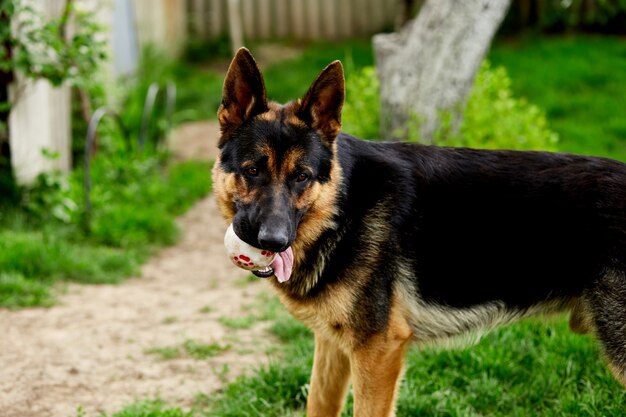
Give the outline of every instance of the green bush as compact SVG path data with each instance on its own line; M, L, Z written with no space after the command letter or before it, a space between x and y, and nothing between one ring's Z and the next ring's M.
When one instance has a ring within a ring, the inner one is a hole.
M0 306L9 308L39 306L46 306L51 304L52 298L49 292L48 286L39 282L27 279L20 273L11 272L13 273L0 272Z
M375 139L380 137L379 129L380 117L379 82L374 67L369 66L356 71L349 73L346 79L346 98L343 109L342 118L342 130L347 133L365 139Z
M500 149L518 149L557 150L558 135L549 128L544 112L535 105L528 103L525 99L513 97L511 86L511 81L503 67L492 69L488 62L484 62L478 73L466 106L458 133L452 133L450 117L442 116L442 126L436 134L434 142L439 145Z
M178 233L173 216L181 213L197 200L210 192L210 162L193 161L176 164L166 169L156 156L118 161L104 160L94 163L93 214L93 237L97 242L118 247L127 247L138 245L170 244L174 242ZM77 176L73 181L76 188L81 186Z
M92 235L97 242L107 245L119 247L126 247L170 244L174 243L178 235L178 231L173 218L160 206L145 206L139 209L136 203L125 202L105 208L95 213L93 220Z
M0 215L0 306L13 307L50 304L51 299L48 288L56 282L62 280L90 283L118 282L124 278L138 272L137 266L154 247L173 243L179 234L174 218L211 190L210 162L187 162L167 166L163 154L134 155L102 154L93 159L92 180L92 209L90 234L84 232L81 221L84 210L82 170L76 170L66 177L57 173L43 174L32 188L24 191L24 203L27 210L5 210Z
M0 236L0 271L10 273L21 274L28 279L44 283L51 283L60 279L93 283L116 282L125 276L135 273L138 260L133 254L116 249L94 245L87 242L75 242L69 241L65 238L36 231L1 231Z
M170 417L192 417L193 413L190 411L184 411L178 407L168 407L165 402L159 399L154 400L148 400L129 405L124 408L120 411L112 414L100 414L100 417ZM79 409L76 414L76 417L85 417L86 415L82 409Z
M511 81L503 67L492 69L487 61L481 67L478 73L464 112L463 119L457 131L453 133L451 115L445 113L441 113L442 127L435 133L434 143L438 145L484 148L530 149L557 150L558 135L549 129L545 115L538 107L528 103L525 99L514 97L511 91ZM379 83L373 67L366 67L357 72L348 75L346 83L347 94L342 119L344 132L366 139L374 139L379 137ZM412 118L407 129L409 141L418 141L419 122L418 118Z

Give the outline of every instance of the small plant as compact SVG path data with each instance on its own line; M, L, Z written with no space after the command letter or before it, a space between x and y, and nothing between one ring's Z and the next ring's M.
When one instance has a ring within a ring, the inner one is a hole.
M244 317L229 317L223 316L219 318L219 322L226 327L232 329L236 330L241 329L248 329L252 327L257 320L256 316L249 315Z
M545 114L537 107L522 99L512 96L511 81L503 67L492 69L487 61L480 68L464 112L462 121L456 129L451 115L444 112L440 115L441 127L435 134L434 143L438 145L485 148L530 149L557 150L558 135L549 129ZM342 117L342 131L366 139L375 139L379 137L379 104L378 81L373 67L366 67L347 78L346 83L347 94ZM419 142L419 118L415 115L409 119L406 130L409 141Z
M195 359L206 359L210 358L230 349L232 347L229 345L221 345L217 343L213 343L207 344L196 341L192 339L187 339L183 344L183 346L189 356Z
M451 128L452 120L444 114L442 118L442 126L436 134L434 142L440 145L500 149L508 149L557 150L558 135L549 128L547 120L542 110L522 98L514 98L511 87L511 80L503 67L492 69L488 62L484 62L478 73L467 103L463 117L457 133Z
M168 316L164 318L161 321L162 324L172 324L177 322L178 320L179 319L175 316Z
M182 354L180 347L176 346L172 347L157 347L146 349L144 353L157 355L162 360L168 360L180 358Z
M207 314L213 311L214 311L214 309L213 307L209 305L205 305L199 309L199 312L203 314Z
M346 99L343 107L342 118L342 130L351 135L366 139L376 139L380 137L379 127L380 117L379 82L374 67L369 66L348 74L346 81Z
M100 417L193 417L194 413L191 411L184 411L177 407L168 407L165 402L159 399L155 400L143 401L133 404L127 406L120 411L113 414L101 414Z
M52 298L49 292L48 286L35 280L26 279L21 273L15 272L0 272L0 306L11 308L38 306L48 306L52 304Z
M79 213L78 208L78 204L70 192L69 178L64 174L57 171L40 173L34 183L25 189L22 196L25 208L37 219L42 222L53 221L58 221L67 224L77 221Z
M64 83L76 88L81 92L80 97L85 121L89 118L93 104L90 100L98 98L101 104L104 97L104 87L101 79L98 75L102 64L106 58L106 39L103 35L102 28L94 17L94 11L78 8L74 1L66 1L64 9L60 17L53 19L47 19L33 7L23 0L0 0L0 14L14 18L15 25L3 25L0 31L0 71L7 72L18 71L31 80L46 79L54 86L59 86ZM0 103L3 108L10 108L10 102ZM73 30L71 36L68 27L71 21ZM17 100L21 92L17 91Z
M157 347L146 349L144 353L157 355L163 360L177 359L185 355L197 360L204 360L215 356L230 349L231 345L222 345L218 343L214 343L206 344L192 339L188 339L178 346Z

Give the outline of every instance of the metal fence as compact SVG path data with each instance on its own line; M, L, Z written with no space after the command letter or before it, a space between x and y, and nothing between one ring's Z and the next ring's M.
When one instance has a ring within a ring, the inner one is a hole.
M240 0L244 36L248 39L271 39L275 38L312 39L322 39L333 40L373 34L392 27L398 12L399 2L395 0ZM191 35L203 39L208 39L228 33L227 0L187 0L189 26Z

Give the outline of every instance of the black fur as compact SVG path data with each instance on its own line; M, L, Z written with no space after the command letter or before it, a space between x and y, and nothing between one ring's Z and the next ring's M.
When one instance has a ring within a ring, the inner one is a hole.
M515 309L529 308L539 302L577 297L610 270L624 271L626 263L626 165L610 159L540 152L498 151L431 147L398 143L377 143L364 141L342 134L337 140L339 160L343 171L343 182L339 199L338 231L325 234L311 253L329 244L325 241L338 241L320 279L307 296L320 294L328 283L345 278L358 261L354 253L369 237L363 234L363 220L383 201L392 208L378 227L390 227L389 239L380 250L382 257L375 275L360 299L372 322L372 331L378 331L385 324L397 257L410 260L416 292L427 302L460 308L498 300Z

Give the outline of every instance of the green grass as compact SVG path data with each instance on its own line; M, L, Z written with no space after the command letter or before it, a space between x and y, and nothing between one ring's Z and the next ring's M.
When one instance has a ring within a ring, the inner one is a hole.
M124 167L104 158L94 166L93 214L92 231L88 236L81 231L79 211L71 211L60 217L55 216L55 210L64 210L63 202L67 200L74 202L69 208L82 203L82 188L80 172L73 173L66 186L57 189L55 180L27 194L31 202L27 210L12 207L0 213L0 307L16 308L51 305L54 301L55 287L58 283L68 281L94 284L119 282L125 278L139 272L139 265L159 246L173 243L179 234L174 219L194 202L210 191L210 162L187 162L170 166L166 169L151 160L130 162Z
M0 306L11 308L39 306L50 306L53 300L49 289L49 285L33 280L26 279L21 273L13 272L2 272L0 275Z
M398 416L564 416L579 415L594 416L621 415L626 404L626 395L620 385L613 380L600 358L596 344L590 337L574 335L569 331L565 317L546 322L535 320L527 321L489 333L478 345L454 350L413 348L408 354L406 372L398 400ZM199 415L214 416L281 416L302 410L305 404L312 356L312 337L308 330L291 318L285 317L278 320L272 331L285 343L284 350L272 364L257 371L253 376L239 378L233 383ZM352 401L350 397L343 416L351 415Z
M571 37L539 38L530 37L507 41L496 42L488 56L493 64L505 66L513 81L513 89L517 96L523 96L546 111L550 125L560 136L560 149L569 152L607 156L626 161L626 118L623 113L626 106L626 44L622 38L585 36L580 35Z
M302 97L322 69L336 59L341 59L347 71L353 71L373 63L373 55L369 41L355 41L339 43L313 43L306 48L299 57L261 68L267 90L268 99L280 102L284 102ZM180 62L163 70L167 74L161 75L161 79L175 79L178 86L177 108L179 109L177 120L200 120L216 118L217 109L221 101L222 85L225 72L218 72L206 63L194 64ZM256 48L252 47L250 51L254 54Z
M498 330L486 336L477 346L455 351L427 350L423 352L414 350L409 353L405 384L401 389L398 414L408 416L413 415L468 416L472 415L497 416L523 416L620 415L626 402L626 395L620 385L613 380L599 356L596 344L590 337L575 335L570 332L566 320L562 318L545 323L537 320L526 321L510 327Z
M143 401L124 407L121 411L111 414L100 414L99 417L192 417L193 415L192 411L184 411L180 408L176 407L168 407L163 401L156 399L158 400L151 400ZM76 417L84 417L87 415L79 408L75 416Z
M204 360L213 357L232 348L230 345L224 345L217 343L205 343L192 339L187 339L182 344L175 346L165 346L149 348L145 350L145 353L156 355L162 360L169 360L179 358L185 355L197 360Z
M373 56L370 41L352 41L341 43L316 43L311 45L297 58L281 62L262 69L264 79L268 94L268 99L283 103L287 101L302 97L320 72L333 61L338 59L342 61L346 73L354 71L373 64Z
M306 401L307 388L312 360L312 352L313 346L311 332L304 326L289 316L283 309L275 318L275 322L271 328L271 333L284 343L282 351L276 356L270 364L259 369L252 376L240 377L226 387L224 391L213 396L203 409L198 411L198 416L240 417L245 416L262 416L266 417L291 415L295 412L303 408Z
M596 343L591 337L570 333L565 316L548 320L529 320L490 332L477 345L459 349L425 348L412 348L408 354L406 372L401 387L397 407L397 416L573 416L605 416L622 415L626 402L626 392L610 375L600 356ZM250 376L239 377L220 392L202 397L202 401L194 409L191 415L195 417L285 416L302 415L305 406L312 359L313 345L311 331L282 311L276 318L270 330L284 345L270 364L259 369ZM353 400L350 393L343 416L351 416ZM155 417L163 417L167 414L155 414Z
M218 320L222 325L230 329L237 330L245 329L249 329L256 323L258 319L253 315L249 315L241 317L235 317L221 316Z

